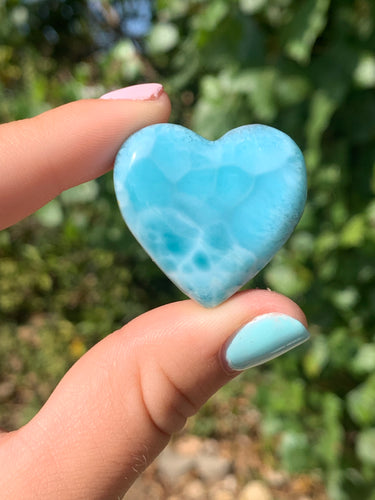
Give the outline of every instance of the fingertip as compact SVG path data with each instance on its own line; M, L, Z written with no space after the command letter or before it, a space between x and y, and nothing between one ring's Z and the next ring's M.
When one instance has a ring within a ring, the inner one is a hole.
M169 96L165 91L163 88L163 90L158 98L156 102L160 107L162 112L162 121L166 123L169 119L171 111L171 102Z
M306 328L308 325L307 318L302 310L293 300L278 292L267 289L254 289L250 290L246 290L238 293L232 298L244 303L242 307L247 308L253 311L254 317L273 312L287 315L294 318L302 323Z
M115 157L122 143L132 134L138 130L149 125L168 121L171 110L171 104L168 96L163 89L157 98L149 100L132 100L92 99L75 101L45 112L33 118L2 125L0 131L3 145L0 151L3 160L0 166L0 174L2 181L0 188L0 227L4 228L16 222L39 208L66 189L103 175L113 167Z

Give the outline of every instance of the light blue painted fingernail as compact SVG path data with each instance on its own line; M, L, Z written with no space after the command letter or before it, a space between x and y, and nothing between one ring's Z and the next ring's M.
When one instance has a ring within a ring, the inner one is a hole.
M261 364L274 358L288 351L309 339L309 333L302 323L294 318L283 314L274 313L270 313L259 316L244 326L229 340L225 354L226 361L229 367L233 370L243 370Z

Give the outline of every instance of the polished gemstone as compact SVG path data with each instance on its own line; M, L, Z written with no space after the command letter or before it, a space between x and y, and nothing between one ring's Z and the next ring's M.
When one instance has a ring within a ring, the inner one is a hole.
M264 267L290 236L302 214L306 198L306 172L302 153L292 139L282 132L264 125L249 125L232 130L216 141L209 141L181 126L170 124L157 124L145 128L135 133L123 144L116 158L114 174L115 191L122 214L130 230L155 262L183 292L206 307L218 305L233 294Z

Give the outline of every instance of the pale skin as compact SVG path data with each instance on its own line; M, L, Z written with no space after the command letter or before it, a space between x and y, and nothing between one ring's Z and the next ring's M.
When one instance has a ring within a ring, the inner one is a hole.
M172 434L182 429L188 417L194 414L211 395L237 374L228 370L222 360L223 345L234 332L260 314L278 312L294 317L306 325L305 316L298 306L289 299L271 291L253 290L239 293L215 309L206 309L190 300L169 304L147 312L117 331L107 336L80 359L63 378L45 405L29 423L16 431L0 434L0 491L3 499L114 499L122 496L142 471L148 466L167 444ZM133 132L147 125L167 121L170 113L170 102L163 92L157 99L147 101L105 100L85 100L71 103L34 118L0 125L0 229L6 228L29 215L68 188L98 177L111 169L116 154L123 141Z

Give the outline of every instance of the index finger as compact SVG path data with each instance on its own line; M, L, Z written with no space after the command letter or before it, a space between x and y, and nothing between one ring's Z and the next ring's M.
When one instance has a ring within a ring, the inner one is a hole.
M97 99L76 101L46 112L33 118L0 125L0 229L7 227L30 214L48 202L66 189L100 176L112 168L115 156L123 141L136 130L148 125L167 121L170 113L170 102L161 85L143 85L143 98L139 92L135 94L138 100L126 99L127 92L121 94L119 99Z

